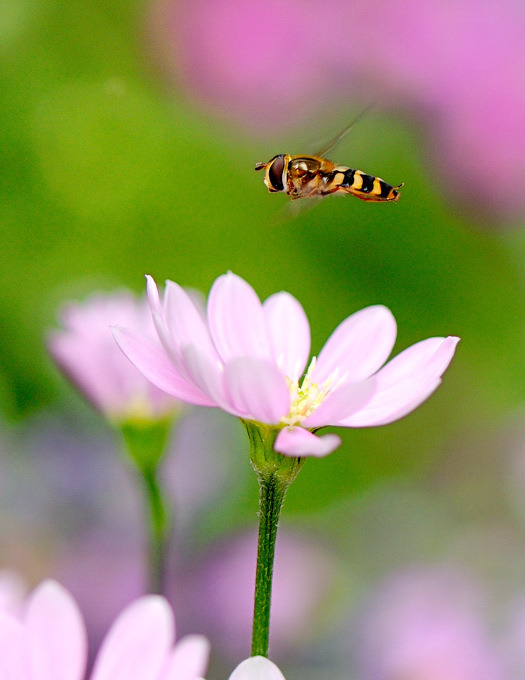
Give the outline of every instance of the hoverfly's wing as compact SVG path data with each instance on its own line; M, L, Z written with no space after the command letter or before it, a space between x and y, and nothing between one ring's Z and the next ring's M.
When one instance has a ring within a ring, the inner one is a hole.
M345 137L355 126L362 117L374 106L374 101L364 109L351 121L349 125L327 143L320 149L314 155L318 157L325 157L325 154L329 151Z
M303 198L289 201L283 208L283 219L294 219L308 212L324 199L322 196L310 196L312 197Z

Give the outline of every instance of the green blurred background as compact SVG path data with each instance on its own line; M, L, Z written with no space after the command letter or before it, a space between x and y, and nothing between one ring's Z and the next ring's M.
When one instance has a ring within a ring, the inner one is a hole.
M64 301L82 298L96 289L111 290L123 285L142 293L145 273L206 291L217 276L230 269L250 282L263 299L277 290L288 290L302 302L311 323L314 355L340 320L363 306L382 302L394 312L399 330L396 352L432 335L459 335L462 339L442 386L428 402L401 422L382 428L344 431L342 448L324 460L309 460L288 495L285 511L286 520L305 526L314 521L323 528L322 513L395 478L413 489L435 469L475 466L481 443L495 439L524 403L525 380L523 264L525 260L525 240L518 228L506 231L467 206L457 207L423 151L423 131L410 116L376 106L338 148L333 159L404 185L399 204L367 204L351 198L327 200L296 217L286 217L286 196L268 194L253 164L281 152L300 153L311 141L330 136L355 115L362 102L339 101L285 133L255 137L194 106L182 87L165 85L151 65L140 26L144 11L141 3L105 2L78 3L4 0L0 30L1 298L1 404L6 458L20 450L26 428L45 418L75 418L84 437L101 426L52 366L44 347L45 332L57 324L57 310ZM247 443L232 424L235 465L245 468L225 509L199 529L201 538L255 522L255 482L249 474ZM331 521L339 541L349 516ZM23 561L3 551L2 564L20 567ZM32 567L26 573L32 579L45 570ZM476 452L464 453L465 442L472 442Z

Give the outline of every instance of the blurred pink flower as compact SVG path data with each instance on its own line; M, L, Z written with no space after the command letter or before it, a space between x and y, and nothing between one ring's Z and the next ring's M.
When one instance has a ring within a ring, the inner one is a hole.
M275 664L265 657L257 656L246 659L240 663L230 676L229 680L285 680L284 676Z
M0 572L0 611L14 613L18 613L21 609L22 605L27 593L27 587L25 581L17 572L3 568Z
M110 331L110 324L121 323L152 337L155 332L146 300L126 291L120 291L112 294L96 293L82 303L71 303L62 308L61 317L63 329L50 332L48 339L49 349L56 363L92 404L107 417L116 421L121 421L133 418L154 419L165 416L181 406L177 401L152 385L122 354L116 346Z
M269 0L263 4L248 0L200 0L183 4L162 0L156 6L152 22L152 41L165 53L161 56L164 68L173 72L188 85L191 93L201 99L207 107L211 106L228 113L228 117L239 118L246 124L268 129L285 124L292 117L290 112L312 110L317 106L321 92L332 90L333 85L327 77L326 62L320 49L323 39L323 27L330 25L329 13L321 12L314 3L309 8L300 0L279 1Z
M162 306L155 282L148 276L148 296L158 335L158 340L152 340L129 328L114 328L115 336L123 351L144 375L160 388L182 401L203 406L218 407L242 419L275 427L278 431L274 450L290 456L325 456L339 446L340 438L332 433L319 437L313 433L324 426L363 427L387 424L399 419L419 406L440 384L442 375L453 357L458 337L431 338L413 345L381 368L393 348L396 336L396 324L390 310L379 305L366 308L350 316L337 327L316 359L312 359L305 373L310 347L310 329L304 310L295 298L284 292L274 294L262 304L253 289L240 277L229 273L216 280L210 292L206 318L181 287L168 280Z
M81 614L75 602L67 591L54 581L44 581L28 598L23 616L17 617L0 611L0 677L4 680L80 680L85 677L87 652L86 634ZM133 602L118 617L108 633L96 659L90 680L113 680L129 678L136 680L197 680L206 670L209 651L206 639L196 635L183 637L174 647L175 625L171 609L165 599L158 596L147 596Z
M413 0L399 0L394 7L386 0L376 2L372 13L366 0L334 0L328 5L297 0L261 2L254 0L160 0L152 19L153 31L152 41L163 51L163 66L181 78L190 92L229 118L238 121L253 132L282 130L300 125L314 112L324 115L337 102L352 102L352 111L373 100L388 107L413 108L417 112L438 164L442 184L459 198L506 216L525 209L525 193L517 190L525 181L525 7L515 0L446 0L432 4Z
M482 598L475 585L462 574L450 569L407 571L392 579L368 604L363 620L359 621L358 655L361 667L359 677L363 680L397 680L401 678L415 678L424 680L509 680L502 661L497 652L495 641L491 640L483 622Z

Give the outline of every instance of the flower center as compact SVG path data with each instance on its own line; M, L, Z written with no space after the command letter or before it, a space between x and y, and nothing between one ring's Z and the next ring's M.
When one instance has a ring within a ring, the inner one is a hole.
M344 379L338 379L338 368L321 384L312 382L312 377L316 364L316 357L313 357L300 385L299 379L293 380L286 378L289 387L291 398L291 405L289 414L285 417L281 419L281 424L289 426L298 425L315 411L331 391L341 383Z

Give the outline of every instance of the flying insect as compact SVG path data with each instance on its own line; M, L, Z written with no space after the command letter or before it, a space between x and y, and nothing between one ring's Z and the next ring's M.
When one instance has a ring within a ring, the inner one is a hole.
M259 161L255 166L256 171L265 170L264 183L270 192L285 192L293 202L294 199L322 197L333 194L350 194L362 200L372 202L397 202L400 196L399 190L404 184L393 186L382 179L359 170L336 164L323 156L352 129L357 121L366 112L364 111L332 140L314 155L300 155L278 154L265 163Z

